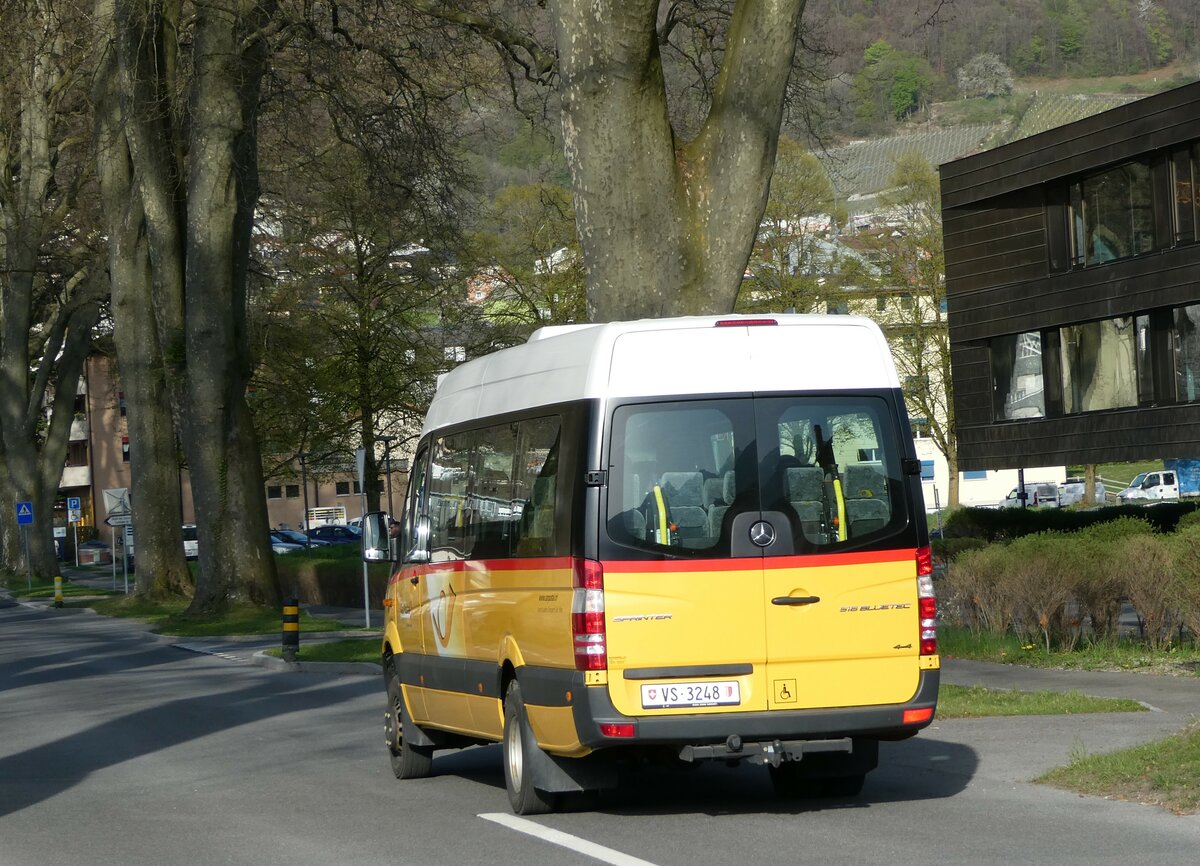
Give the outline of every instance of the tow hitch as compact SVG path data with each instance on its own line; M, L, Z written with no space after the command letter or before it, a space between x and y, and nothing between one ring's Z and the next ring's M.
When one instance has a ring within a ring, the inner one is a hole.
M802 761L805 755L837 753L852 754L854 741L850 738L815 740L744 742L736 733L720 744L682 747L679 753L680 760L691 763L710 760L724 761L731 764L745 761L752 764L776 767L790 761Z

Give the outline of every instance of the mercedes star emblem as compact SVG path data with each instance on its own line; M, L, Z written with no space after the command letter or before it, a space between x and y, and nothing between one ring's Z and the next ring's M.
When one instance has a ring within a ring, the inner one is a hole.
M766 547L773 543L776 537L774 528L771 524L765 521L757 521L750 529L750 540L757 546L762 547Z

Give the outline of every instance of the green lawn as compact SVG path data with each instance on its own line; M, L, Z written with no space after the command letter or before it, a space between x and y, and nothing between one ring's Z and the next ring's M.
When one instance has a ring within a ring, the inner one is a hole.
M32 589L28 579L23 576L10 576L4 580L5 585L13 595L21 598L40 599L45 598L54 599L55 589L53 580L46 580L36 579L32 581ZM62 585L62 590L64 598L83 596L98 596L113 595L112 590L94 588L84 585L74 584L65 578Z
M169 635L197 637L280 633L282 625L282 612L251 606L238 606L217 617L185 617L183 613L189 602L184 599L167 602L146 602L134 596L127 597L123 596L84 602L73 602L73 606L91 607L103 615L134 618L151 624L156 632ZM300 623L301 634L308 632L343 631L354 628L334 620L313 617L301 610Z
M1145 711L1145 707L1133 700L1090 697L1076 691L1063 693L1050 691L1027 692L947 685L942 685L939 690L937 717L941 719L972 718L999 716L1067 715L1073 714Z
M1179 814L1193 814L1200 810L1200 724L1195 724L1188 729L1163 740L1109 754L1077 757L1066 766L1047 773L1036 781L1084 794L1157 805Z
M322 642L305 643L302 636L298 657L298 661L317 662L366 662L379 664L381 656L380 639L350 639ZM271 648L266 651L269 656L281 657L282 653L281 648Z
M1073 651L1047 650L1039 643L1024 643L1012 634L999 637L986 634L973 635L969 630L939 623L939 649L943 657L1009 664L1021 664L1039 668L1108 671L1139 671L1163 673L1182 673L1196 675L1200 670L1200 648L1192 645L1176 646L1165 652L1151 652L1139 641L1128 639L1113 643L1095 643L1083 642Z

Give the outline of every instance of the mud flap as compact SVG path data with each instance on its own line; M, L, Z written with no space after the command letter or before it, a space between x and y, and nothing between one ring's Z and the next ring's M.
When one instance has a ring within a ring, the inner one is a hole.
M528 771L532 774L534 787L542 791L553 793L574 793L616 788L617 783L617 772L614 763L598 755L593 755L582 758L564 758L548 754L539 748L534 750Z

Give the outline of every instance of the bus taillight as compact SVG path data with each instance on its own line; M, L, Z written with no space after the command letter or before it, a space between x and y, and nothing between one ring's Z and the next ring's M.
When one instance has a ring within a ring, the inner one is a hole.
M607 657L603 579L603 570L600 562L577 558L574 563L572 613L574 656L577 669L587 671L607 669Z
M920 655L925 656L938 655L936 622L937 607L932 578L932 556L929 546L917 549L916 557L918 588L918 599Z

